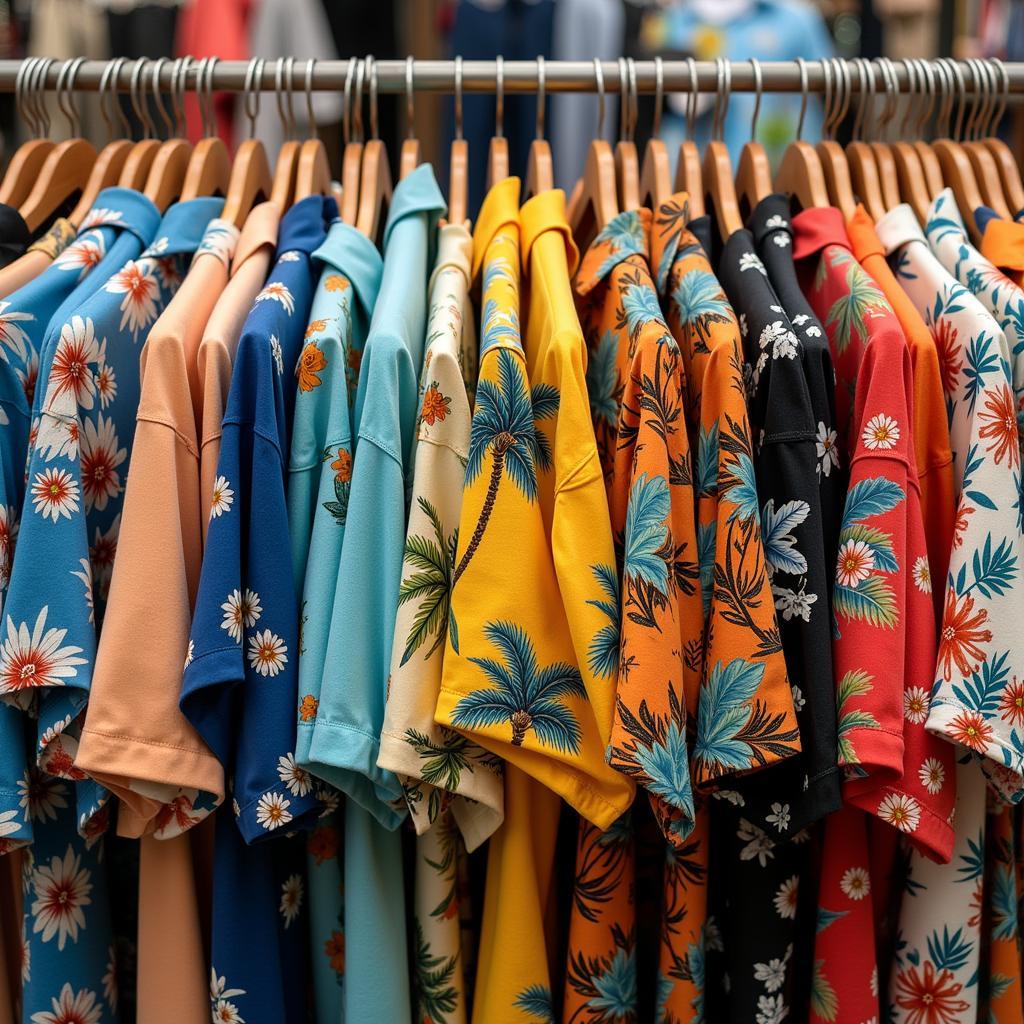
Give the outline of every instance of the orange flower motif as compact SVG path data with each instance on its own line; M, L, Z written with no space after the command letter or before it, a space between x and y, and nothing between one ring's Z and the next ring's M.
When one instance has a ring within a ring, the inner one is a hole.
M346 290L349 286L348 281L340 275L330 275L325 281L325 289L329 292L338 292Z
M322 382L318 375L327 365L327 361L320 349L313 343L307 343L304 348L300 357L296 370L300 391L308 392L320 386Z
M436 421L443 421L447 416L452 399L443 395L436 385L432 385L425 391L422 410L422 419L429 425L433 426Z
M968 676L984 658L984 652L977 644L992 641L991 630L979 628L987 622L987 609L980 609L973 615L974 599L965 594L960 605L954 592L950 590L947 594L938 653L938 663L942 668L944 678L947 682L951 681L954 662L961 675Z
M958 341L958 333L949 320L940 318L937 324L932 326L932 332L938 351L940 371L943 389L947 395L953 393L956 387L959 374L962 368L962 360L959 356Z
M958 505L955 518L954 525L953 548L959 548L969 525L968 517L974 513L975 509L967 505L961 500Z
M966 1001L956 998L962 990L962 984L955 982L953 973L946 969L937 973L934 966L929 960L925 960L921 971L916 967L912 967L898 974L896 985L897 991L896 1003L908 1012L905 1018L907 1024L952 1024L963 1019L960 1015L970 1007Z
M337 458L331 463L331 467L335 472L337 479L343 483L350 481L352 474L352 466L353 462L351 454L344 448L339 448Z
M345 964L345 945L344 934L339 931L333 931L331 936L324 944L325 955L329 958L331 968L339 975L344 974Z
M1013 676L1012 683L1005 689L1000 700L1000 718L1009 720L1015 726L1024 723L1024 682L1018 681L1017 677Z
M324 319L317 319L310 322L305 332L305 339L316 333L321 332L326 329L327 321Z
M992 735L992 728L985 721L980 712L968 711L961 711L950 723L951 734L956 741L977 752L984 752Z
M980 437L989 439L993 442L985 449L994 455L995 462L999 465L1006 456L1009 467L1014 468L1019 464L1020 456L1019 438L1017 426L1015 402L1008 386L1004 383L996 395L989 395L985 403L985 409L980 412L980 419L986 422L979 432Z
M312 694L305 694L299 706L299 714L301 721L306 722L313 720L316 716L319 702Z
M338 848L338 837L337 830L331 826L320 826L313 831L309 837L307 845L307 851L315 860L318 865L336 856Z

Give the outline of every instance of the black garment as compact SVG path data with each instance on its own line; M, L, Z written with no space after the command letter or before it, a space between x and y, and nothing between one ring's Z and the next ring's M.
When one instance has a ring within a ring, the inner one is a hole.
M32 238L29 228L16 208L0 203L0 268L6 267L24 253Z
M737 231L723 246L718 275L740 321L751 426L755 442L755 466L764 542L789 678L794 690L803 754L739 779L712 804L711 862L724 867L710 876L709 913L721 926L721 951L708 946L708 1020L749 1024L760 1015L769 1019L780 1002L788 1008L787 1022L804 1020L807 1007L794 1005L797 992L805 1005L813 947L816 892L809 825L840 807L840 779L836 761L828 579L816 450L817 421L804 370L802 344L772 287L749 230Z

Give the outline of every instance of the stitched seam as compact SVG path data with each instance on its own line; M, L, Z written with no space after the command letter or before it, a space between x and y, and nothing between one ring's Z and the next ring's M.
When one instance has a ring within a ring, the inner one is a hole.
M129 734L110 732L93 728L83 729L83 735L89 734L110 739L121 740L144 746L176 750L185 752L194 753L205 758L215 758L210 751L168 742L141 738Z
M195 458L199 459L199 451L191 440L179 430L175 424L167 419L150 414L145 414L140 412L137 416L137 422L146 422L166 427L173 432L175 436L189 452Z

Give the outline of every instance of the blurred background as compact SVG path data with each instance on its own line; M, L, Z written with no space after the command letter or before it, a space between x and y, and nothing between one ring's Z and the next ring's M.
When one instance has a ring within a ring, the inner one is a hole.
M185 54L243 60L258 56L329 59L346 56L441 58L461 54L464 58L575 59L631 57L762 59L865 57L999 56L1005 60L1024 60L1024 0L371 0L0 0L0 56L174 57ZM551 96L546 121L558 183L568 188L581 172L585 148L597 129L597 99L591 96ZM414 126L426 159L434 161L442 178L453 127L451 98L420 93L416 98ZM471 161L470 209L477 207L483 189L487 144L494 128L495 102L492 96L465 96L464 125ZM794 134L799 111L798 96L764 96L757 133L771 155L778 155ZM520 171L536 124L533 97L507 97L504 123L514 171ZM313 112L337 172L340 167L342 96L316 93ZM405 96L380 96L380 135L394 149L392 167L407 129ZM754 97L737 94L732 97L724 136L735 154L749 136ZM248 125L237 96L216 96L218 130L230 145L247 135ZM681 95L666 95L660 131L673 154L686 128L686 98ZM273 94L264 94L256 130L273 156L283 135ZM0 97L0 125L7 151L20 133L10 95ZM102 141L106 133L94 95L80 97L88 135ZM698 143L709 136L712 98L703 96L698 108L695 133ZM653 122L653 97L641 97L637 134L643 142ZM612 139L618 127L617 103L610 96L603 133ZM293 110L303 135L309 118L299 84ZM816 103L812 103L804 133L815 138L820 120ZM58 138L65 121L54 116L52 134ZM198 133L198 116L190 103L190 128Z

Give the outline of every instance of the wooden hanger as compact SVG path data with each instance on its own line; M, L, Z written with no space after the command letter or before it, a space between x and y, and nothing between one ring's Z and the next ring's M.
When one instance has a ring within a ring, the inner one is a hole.
M371 138L366 142L363 151L360 178L359 203L356 224L357 229L371 240L376 241L390 203L392 191L392 181L386 148L378 136L377 95L377 74L374 58L370 55L365 59L368 71L369 83Z
M888 210L883 194L875 153L870 144L860 137L866 109L874 106L875 88L873 67L864 58L855 58L854 63L858 71L860 83L857 113L854 120L851 141L847 144L846 151L854 191L859 197L872 219L877 223Z
M687 110L686 138L681 142L677 160L675 190L687 193L690 218L695 219L703 216L705 212L703 179L700 154L694 139L698 90L696 62L691 56L687 61L690 73L691 88Z
M993 153L982 139L988 134L987 127L995 107L994 90L996 86L994 67L976 58L970 58L967 63L971 68L976 100L965 131L966 139L963 144L973 168L984 202L1004 220L1012 220L1013 216L1006 197L1000 172Z
M656 208L670 197L672 191L671 170L667 149L663 141L659 138L663 103L663 62L660 56L654 58L656 82L654 116L652 131L645 150L640 172L640 205L649 208Z
M148 130L142 139L135 142L127 157L118 182L119 186L141 192L145 191L148 181L149 173L161 144L159 140L152 138ZM147 124L148 113L140 116L137 96L140 76L145 66L145 62L141 60L136 62L131 74L130 95L132 106L143 125ZM113 61L114 69L112 79L116 102L116 89L121 65L127 62L125 58L117 58ZM115 106L124 114L118 100ZM191 58L185 58L186 62L191 63ZM128 125L127 118L124 123Z
M600 59L594 58L593 63L598 96L598 125L595 137L588 146L583 175L578 184L579 191L574 190L568 207L567 218L574 238L581 249L589 245L598 232L619 213L615 160L610 145L602 138L605 112L605 98L603 68Z
M399 170L399 180L403 179L421 163L421 146L415 131L414 100L414 58L407 55L406 62L406 105L407 137L403 141L400 153Z
M891 147L883 137L896 110L898 102L898 83L892 61L887 58L877 58L885 83L885 101L879 120L873 124L871 147L877 168L883 203L887 211L895 208L901 201L897 168Z
M155 62L152 80L154 99L166 127L168 138L159 146L146 180L145 193L161 211L166 210L178 197L181 193L192 150L192 146L185 137L186 132L182 102L184 91L184 78L192 59L180 58L175 61L171 76L171 94L175 117L173 124L160 98L159 83L160 68L167 58L160 58ZM147 129L147 134L157 134L143 96L141 110L136 104L133 91L133 105Z
M213 103L213 72L219 57L205 58L197 75L197 91L204 124L205 137L197 142L191 153L180 194L181 201L187 201L201 196L226 195L230 178L231 162L225 143L217 135L216 118ZM291 96L291 81L289 76L289 103Z
M614 150L614 158L619 206L624 210L636 210L640 204L640 170L638 153L634 139L637 102L636 98L635 65L632 59L619 58L620 94L620 135Z
M822 165L814 146L801 138L808 99L807 72L805 59L797 57L797 62L800 70L802 101L796 139L787 146L775 178L776 190L794 196L802 209L826 207L830 204Z
M455 122L455 130L450 152L448 218L451 224L462 224L467 218L468 196L468 145L463 135L462 74L462 56L456 56L454 72L455 82L454 110Z
M756 141L756 131L762 96L762 74L759 59L750 59L754 75L756 96L751 126L750 139L742 148L736 178L736 189L742 214L748 215L760 201L770 194L773 189L770 163L763 145Z
M543 55L536 58L538 80L536 126L536 135L529 148L525 186L524 201L541 192L550 190L554 188L553 164L550 147L544 135L546 94L545 90L545 71Z
M831 59L823 62L823 71L825 78L825 115L823 123L823 140L816 146L831 203L841 211L847 220L852 216L856 208L856 200L853 193L849 166L844 149L835 139L835 133L838 126L842 124L848 112L851 98L851 85L849 71L844 60ZM833 92L833 74L835 79Z
M983 202L973 167L962 145L958 140L961 136L965 108L966 84L958 63L950 59L940 59L937 64L949 74L949 83L955 79L960 96L957 119L953 137L940 138L932 144L938 157L946 184L953 190L959 210L972 240L980 243L980 232L975 221L974 212Z
M330 194L331 186L331 174L325 146L318 136L312 97L312 77L316 61L310 58L306 63L305 89L309 132L311 136L301 146L296 173L295 202L312 195L326 196Z
M274 171L271 194L271 200L283 214L292 204L300 145L292 137L294 129L294 120L291 110L291 94L289 90L287 112L284 105L284 67L288 66L290 83L294 58L277 58L275 70L275 95L279 115L284 126L286 139L280 147Z
M260 94L256 84L261 84L265 62L262 58L254 58L249 61L243 95L243 107L249 122L249 138L239 144L233 161L222 218L240 228L251 210L257 203L270 197L272 190L272 180L265 148L262 141L254 137L256 120L259 110Z
M1008 145L996 135L1006 109L1009 90L1009 75L1002 61L997 58L989 58L989 62L999 70L1002 80L1002 89L998 108L991 120L990 134L983 142L995 158L1003 184L1004 194L1008 204L1014 214L1024 209L1024 185L1018 163Z
M363 64L361 60L349 59L347 68L344 98L343 129L344 146L342 161L342 192L340 209L342 221L353 226L357 219L363 143L362 138L362 94ZM355 80L357 84L355 108L352 102L352 87Z
M503 58L500 54L496 59L496 119L495 132L490 141L488 155L487 184L488 190L497 182L509 177L509 163L508 144L503 132L504 96L504 81Z
M913 99L924 84L924 78L915 60L905 59L901 61L908 75L909 91L898 140L892 143L891 147L896 167L901 199L911 206L919 222L924 223L927 219L927 213L931 200L919 153L909 140L912 136L909 122L914 103Z
M0 186L0 202L18 208L28 196L47 158L54 148L54 143L49 139L42 137L45 127L45 116L36 96L36 78L42 83L49 68L55 61L51 58L31 57L22 62L17 73L15 86L17 110L23 120L27 122L34 137L20 145L11 158Z
M63 64L58 75L56 93L58 107L67 118L72 138L56 145L49 154L29 195L18 208L31 233L36 233L75 193L82 194L97 156L94 147L81 137L81 123L71 97L75 76L86 58L79 57Z
M712 128L712 138L707 146L702 171L706 200L710 199L718 224L720 236L724 242L743 226L737 197L731 160L728 149L722 138L731 87L731 64L722 58L716 58L718 85Z

